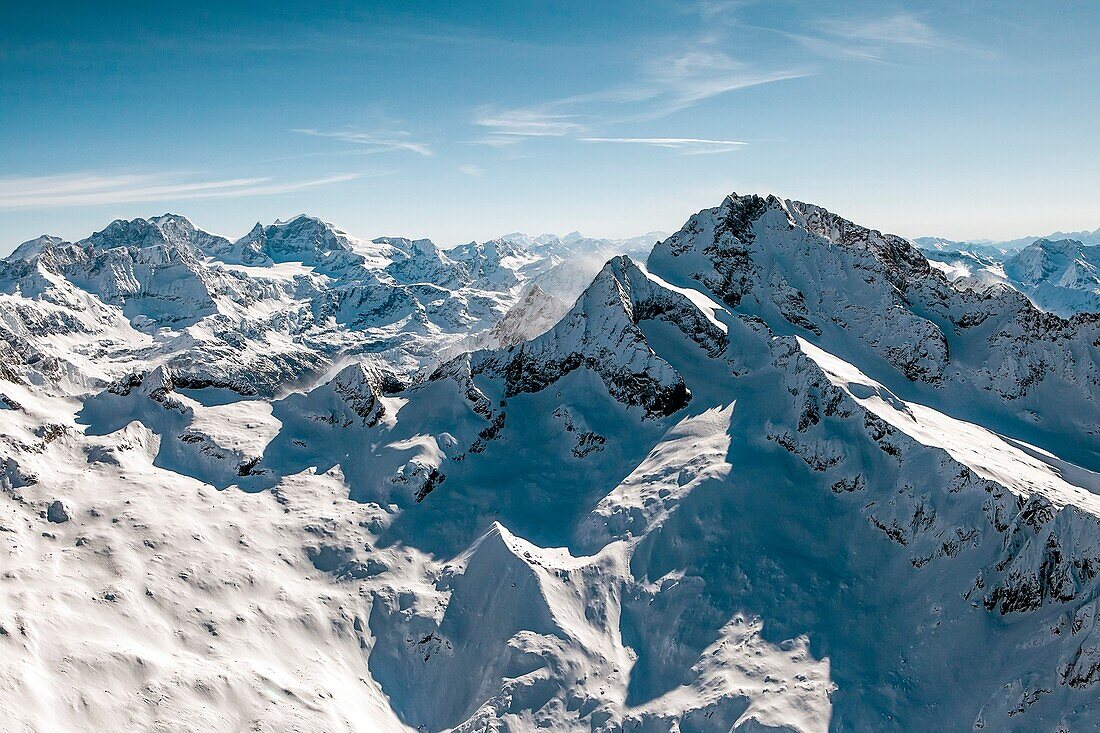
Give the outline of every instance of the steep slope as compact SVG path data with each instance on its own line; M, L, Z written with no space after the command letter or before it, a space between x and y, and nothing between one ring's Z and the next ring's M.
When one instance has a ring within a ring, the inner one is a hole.
M626 257L618 257L608 263L570 311L554 329L530 341L500 352L478 352L471 357L473 374L489 374L503 379L505 398L524 392L540 391L575 369L584 368L598 375L615 398L628 405L642 407L647 415L670 414L685 405L690 398L682 378L648 346L638 326L640 320L657 316L673 321L692 338L716 351L724 337L717 325L705 319L685 296L659 287Z
M409 515L429 511L425 526L446 517L454 524L475 505L525 534L588 556L626 541L631 575L621 597L621 641L633 658L628 678L618 682L622 702L598 702L608 721L679 719L691 716L668 706L689 698L712 644L721 644L727 624L762 618L763 639L791 650L804 633L815 656L829 656L834 730L956 728L1031 730L1036 720L1086 728L1095 711L1082 693L1092 682L1091 641L1083 630L1066 635L1058 618L1092 613L1098 475L919 403L902 399L843 360L790 333L788 290L768 288L779 303L747 303L728 289L733 278L713 278L713 266L692 270L661 249L651 258L649 282L670 293L667 283L680 277L680 303L724 325L727 343L716 355L662 318L660 309L638 320L646 347L662 355L693 396L668 418L642 409L631 441L653 446L621 484L607 489L602 451L575 453L568 442L575 413L591 423L592 380L629 409L611 361L581 357L576 371L558 368L566 354L600 354L597 344L618 339L616 328L581 328L574 313L548 335L522 348L474 359L473 379L459 371L452 394L486 410L473 450L443 459L438 467L448 477L391 528L390 541L415 542L445 554L465 541L426 527ZM914 291L933 275L925 262L874 234L819 222L804 230L820 250L812 255L837 257L835 241L816 233L826 231L856 250L856 260ZM624 262L604 272L578 305L586 322L615 299L606 297L609 279L630 294L631 268ZM945 648L960 658L983 661L961 676L942 675ZM549 510L558 501L535 490L540 483L572 495L582 511ZM561 462L550 469L522 444L538 433L540 449ZM748 220L754 235L767 236L766 211L777 204L762 200L761 214ZM814 730L816 724L787 710L781 718L791 730ZM510 387L509 373L534 374L533 392ZM792 689L777 667L759 669L781 689ZM439 625L420 627L456 647ZM743 686L728 703L747 711ZM749 721L739 716L715 724L716 731ZM805 328L811 339L817 314L807 307ZM551 671L564 664L550 651L542 653ZM494 411L493 395L504 396L506 407ZM737 656L724 660L723 669L738 668ZM1009 629L999 619L1023 614ZM548 718L565 728L571 716ZM1018 298L1006 302L1016 309L1029 307Z
M542 289L536 282L525 289L519 300L480 340L479 345L484 348L495 349L514 345L541 335L554 326L568 310L566 303Z

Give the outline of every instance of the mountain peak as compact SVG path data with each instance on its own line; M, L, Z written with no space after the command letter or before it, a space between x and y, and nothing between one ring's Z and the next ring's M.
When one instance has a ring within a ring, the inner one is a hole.
M301 262L308 265L335 264L338 259L343 267L350 263L349 257L354 251L354 242L349 235L321 219L304 214L285 221L278 220L267 226L257 224L249 233L233 244L234 250L242 250L235 259L266 258L275 263L288 262Z
M684 293L668 289L647 275L628 256L620 255L608 261L566 315L546 333L524 342L495 352L477 352L472 371L503 377L506 396L542 391L582 367L598 375L613 399L629 407L640 407L647 418L667 417L687 406L692 395L678 371L652 349L638 323L643 320L663 320L673 325L706 350L718 353L725 336Z
M403 383L388 370L363 360L357 360L341 369L335 376L306 393L292 395L287 401L313 419L333 426L346 428L352 426L371 427L386 417L385 394L398 391L404 387Z
M1043 238L1024 248L1003 262L1004 272L1030 299L1043 309L1068 317L1079 312L1100 312L1100 246L1087 246L1078 240L1068 239L1054 240Z
M25 260L30 260L56 247L70 243L65 240L57 236L43 234L35 238L22 243L5 259L10 261Z
M1085 246L1081 241L1067 238L1057 240L1046 238L1042 238L1037 240L1029 247L1035 247L1051 251L1073 251L1078 250Z
M166 212L158 216L150 217L149 222L161 226L180 226L192 229L196 229L193 223L185 216L169 212Z
M225 238L211 234L195 227L187 218L176 214L166 213L149 219L137 218L131 220L117 219L103 229L76 243L78 246L99 252L120 248L144 250L162 248L168 251L169 256L198 256L222 249L230 243Z

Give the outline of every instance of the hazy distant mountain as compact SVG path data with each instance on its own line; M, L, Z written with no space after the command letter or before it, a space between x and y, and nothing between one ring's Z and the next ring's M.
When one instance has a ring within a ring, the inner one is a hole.
M1021 249L1028 246L1041 239L1053 241L1070 240L1078 241L1087 246L1100 246L1100 227L1096 230L1092 231L1066 232L1059 231L1038 237L1025 237L998 243L1006 249Z
M984 254L994 254L1000 251L1013 251L1022 249L1042 239L1053 241L1066 240L1078 241L1087 246L1100 246L1100 228L1094 231L1066 232L1059 231L1043 236L1032 236L1000 241L987 239L960 241L951 240L938 237L919 237L912 240L920 249L928 251L952 251L967 250Z
M1066 317L1079 312L1100 313L1100 246L1087 246L1080 242L1067 239L1056 241L1041 239L1005 260L1003 269L1013 284L1043 309Z
M996 258L1002 257L1015 248L1006 246L1002 243L988 240L964 241L957 241L934 237L920 237L911 241L924 252L952 252L965 251Z
M1100 246L1088 246L1079 241L1039 239L1019 250L990 245L981 245L931 238L923 238L917 242L931 263L956 283L986 287L999 284L1012 287L1027 295L1040 309L1066 317L1083 312L1100 313Z

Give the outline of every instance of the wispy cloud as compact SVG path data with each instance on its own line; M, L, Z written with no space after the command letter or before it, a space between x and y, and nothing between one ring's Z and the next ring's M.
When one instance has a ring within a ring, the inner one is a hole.
M427 144L411 140L411 133L403 131L382 134L352 130L326 131L307 128L294 128L292 132L315 137L333 139L343 142L367 147L367 151L380 153L398 151L410 151L429 158L433 153L431 149Z
M881 61L881 50L839 42L834 39L827 39L823 37L788 33L781 34L795 42L811 53L830 59L864 61Z
M644 78L637 83L620 90L625 99L651 100L653 104L652 116L664 116L687 108L703 101L731 91L807 76L806 72L792 69L762 70L719 51L700 48L681 52L654 59L648 63Z
M480 166L473 164L466 164L459 167L459 172L470 177L483 177L485 172Z
M589 116L593 119L609 118L619 121L632 121L665 117L708 99L736 90L807 76L808 72L797 69L781 69L763 70L712 47L716 42L713 38L695 42L691 47L648 59L634 80L602 90L571 96L542 105L541 113L563 115L568 111L599 107L599 115L594 109Z
M748 144L741 141L688 138L620 138L588 137L590 138L581 138L582 142L645 145L676 150L686 155L698 155L730 152L738 150Z
M843 20L831 19L820 22L822 29L834 36L868 44L891 45L901 45L928 48L944 45L944 40L932 28L918 18L908 13L899 13L889 16L855 20Z
M508 109L484 107L477 111L473 124L486 129L488 134L474 143L498 147L508 147L526 139L576 137L608 125L656 120L686 109L704 101L732 91L806 76L807 72L796 69L762 70L714 48L716 39L696 40L690 47L648 60L642 67L634 80L608 88L553 100L542 104ZM690 144L687 138L608 138L599 141L628 141L673 147L673 142L686 152ZM701 144L695 146L696 152L722 152L732 149L731 141L711 141L710 148L704 150Z
M585 131L585 126L577 121L578 115L550 111L546 109L533 108L497 109L483 106L476 114L473 124L486 129L487 137L476 142L493 146L502 146L512 144L526 138L560 137ZM556 103L547 106L553 107Z
M693 8L704 18L710 20L722 16L728 15L745 4L744 0L701 0Z
M109 175L78 173L47 176L0 178L0 209L38 208L68 206L84 206L134 202L246 197L280 194L362 178L364 174L345 174L316 179L292 181L278 181L269 177L260 177L189 181L165 174L135 174Z
M870 61L885 61L892 54L904 49L929 51L935 49L963 52L979 56L987 56L991 53L982 46L945 35L917 16L907 12L899 12L891 15L842 19L829 18L816 23L817 34L784 34L811 52L830 58Z

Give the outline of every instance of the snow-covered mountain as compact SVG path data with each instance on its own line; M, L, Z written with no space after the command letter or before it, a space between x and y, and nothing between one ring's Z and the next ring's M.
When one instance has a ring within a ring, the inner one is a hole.
M308 216L255 229L236 243L202 233L177 216L118 223L80 243L43 238L23 246L0 267L0 696L16 730L588 731L1088 731L1100 727L1100 630L1100 314L1047 314L1008 286L950 279L907 240L861 227L814 205L773 197L731 195L639 257L565 238L509 236L447 250L397 237L362 242ZM606 258L584 276L593 249Z
M915 245L925 253L943 253L966 252L989 258L1002 259L1010 254L1026 245L1008 246L1013 242L995 242L991 240L958 241L935 237L920 237L912 240Z
M970 249L938 250L924 252L931 266L943 272L948 278L961 284L969 283L981 288L999 284L1015 287L1004 271L1003 264L1009 253L1004 251L992 254Z
M1041 239L1056 241L1067 239L1081 242L1087 246L1095 246L1100 245L1100 228L1092 231L1085 230L1072 232L1056 231L1043 236L1031 236L1000 242L1001 246L1009 250L1023 249Z
M503 240L442 251L429 241L386 237L363 243L317 219L305 216L256 228L236 242L202 232L185 219L170 214L148 220L118 221L76 244L45 236L22 245L0 265L0 325L13 339L48 336L33 343L51 362L52 378L83 381L111 379L143 365L168 364L180 376L198 383L230 387L241 393L270 395L326 370L339 355L378 354L406 374L431 365L441 348L492 327L519 299L526 284L538 279L543 290L562 298L576 298L574 282L559 283L553 276L567 267L559 255ZM97 343L91 357L56 340L77 336ZM577 277L591 278L599 265L575 266ZM615 250L616 244L601 239L592 244Z
M1041 308L1064 316L1079 312L1100 313L1100 245L1087 246L1078 241L1066 239L1055 241L1041 239L1004 261L1004 271L1014 284Z
M1100 246L1088 246L1079 241L1066 239L1056 241L1040 239L1022 249L1005 249L939 241L933 244L925 239L923 252L931 264L959 284L985 288L995 285L1006 285L1023 293L1040 309L1066 317L1083 312L1100 313Z
M1007 240L978 239L961 241L931 236L914 238L912 242L923 251L953 251L966 250L986 255L1010 254L1023 249L1042 239L1056 241L1068 239L1078 241L1087 246L1100 246L1100 228L1093 231L1084 230L1071 232L1057 231L1045 235L1021 237Z

